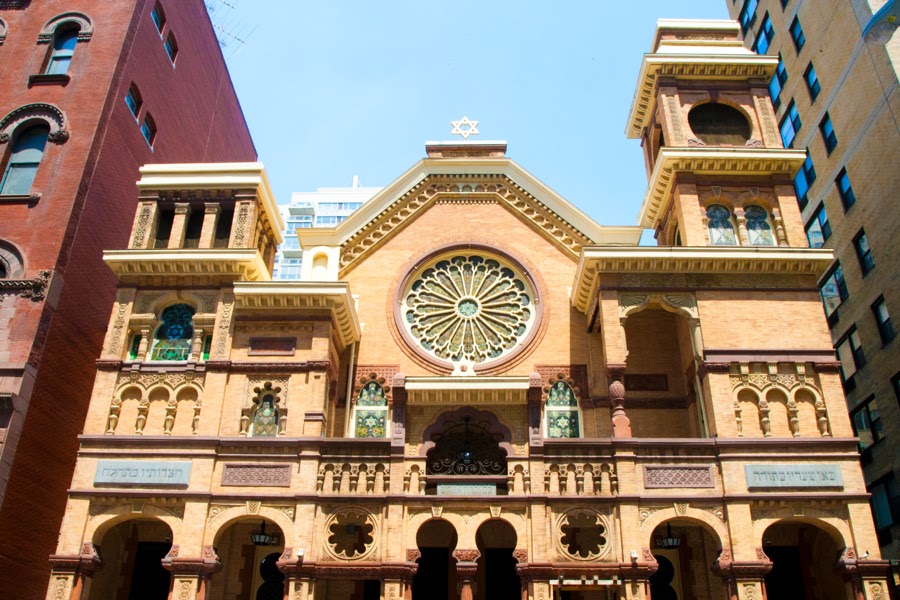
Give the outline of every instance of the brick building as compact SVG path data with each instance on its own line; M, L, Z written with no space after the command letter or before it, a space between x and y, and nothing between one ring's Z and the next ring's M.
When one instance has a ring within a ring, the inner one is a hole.
M600 226L506 156L505 142L430 142L422 159L334 228L302 228L297 233L304 257L300 281L270 281L281 221L261 164L159 165L143 167L131 239L103 256L121 284L111 315L52 573L49 597L102 600L142 590L147 598L346 600L406 599L571 600L689 598L883 600L887 584L836 362L815 281L834 260L831 249L809 249L791 181L807 155L782 146L766 84L778 61L743 48L738 25L729 21L662 21L642 66L626 132L645 149L649 184L636 227ZM186 210L213 196L220 209L205 212L197 248L184 249ZM658 247L637 246L644 228L656 229Z
M94 361L101 348L110 305L115 297L116 280L101 261L102 249L126 245L136 204L134 185L139 165L156 162L255 160L256 153L202 0L150 1L47 0L42 2L4 0L0 2L0 245L0 597L43 598L47 583L47 556L55 547L93 382Z
M785 146L807 151L808 158L795 183L809 244L834 249L835 261L819 281L832 338L842 365L842 379L855 433L860 439L863 467L883 554L894 559L900 558L900 364L900 348L892 318L900 314L900 215L896 193L900 186L900 130L896 118L900 104L900 35L884 46L865 44L860 33L884 0L823 0L815 2L772 0L725 1L733 17L741 21L746 47L780 60L778 70L769 87Z

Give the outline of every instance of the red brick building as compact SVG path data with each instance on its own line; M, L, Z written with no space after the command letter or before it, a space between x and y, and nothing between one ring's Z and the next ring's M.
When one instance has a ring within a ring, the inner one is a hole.
M99 355L116 289L116 279L101 261L101 249L125 247L136 206L134 188L139 166L148 163L253 161L257 155L202 0L45 0L40 2L0 0L0 261L0 597L44 598L48 569L47 557L55 548L94 376L94 358Z

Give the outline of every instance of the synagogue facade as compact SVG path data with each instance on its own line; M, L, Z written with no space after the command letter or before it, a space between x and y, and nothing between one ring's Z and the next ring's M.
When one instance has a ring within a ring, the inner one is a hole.
M626 133L644 145L649 184L636 227L601 226L506 156L505 142L430 142L423 158L337 227L298 230L304 253L302 281L271 281L270 273L282 226L264 171L255 163L158 165L142 168L138 207L128 248L106 251L104 259L119 280L57 553L52 556L49 599L124 599L139 589L148 597L198 600L605 599L886 599L888 564L880 559L870 508L816 281L834 259L830 250L808 248L792 183L806 153L783 148L766 86L779 61L743 49L737 23L660 21L651 52L644 59ZM656 230L657 246L637 246L645 228Z

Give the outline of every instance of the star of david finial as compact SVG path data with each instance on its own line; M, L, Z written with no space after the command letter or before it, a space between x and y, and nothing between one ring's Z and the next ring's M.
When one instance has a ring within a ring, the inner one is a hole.
M458 135L462 136L464 140L467 140L469 135L478 135L479 133L477 126L479 121L475 121L469 120L467 116L464 116L461 120L455 121L451 121L453 128L451 131L451 135Z

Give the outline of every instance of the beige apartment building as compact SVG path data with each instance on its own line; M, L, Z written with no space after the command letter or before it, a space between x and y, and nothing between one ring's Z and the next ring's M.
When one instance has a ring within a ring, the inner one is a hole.
M791 181L805 159L804 151L783 148L766 87L778 61L749 51L732 21L661 21L640 72L626 134L644 147L649 183L636 226L601 226L506 155L506 142L429 142L425 156L336 227L297 230L305 257L300 282L270 280L282 223L261 164L153 165L143 168L129 246L103 254L121 284L110 318L57 551L51 558L49 600L167 599L186 600L624 600L687 598L706 600L885 600L889 564L881 559L856 445L816 282L834 261L831 249L809 248ZM645 228L656 229L658 246L638 246Z
M860 34L874 12L885 3L879 0L725 0L732 16L740 21L746 46L781 61L769 87L785 146L808 151L807 161L794 180L810 245L834 249L835 262L819 282L834 345L841 363L841 373L854 431L860 439L863 466L883 555L900 559L900 390L900 341L895 340L898 325L891 322L900 314L900 136L898 78L900 63L900 35L884 46L866 45Z

